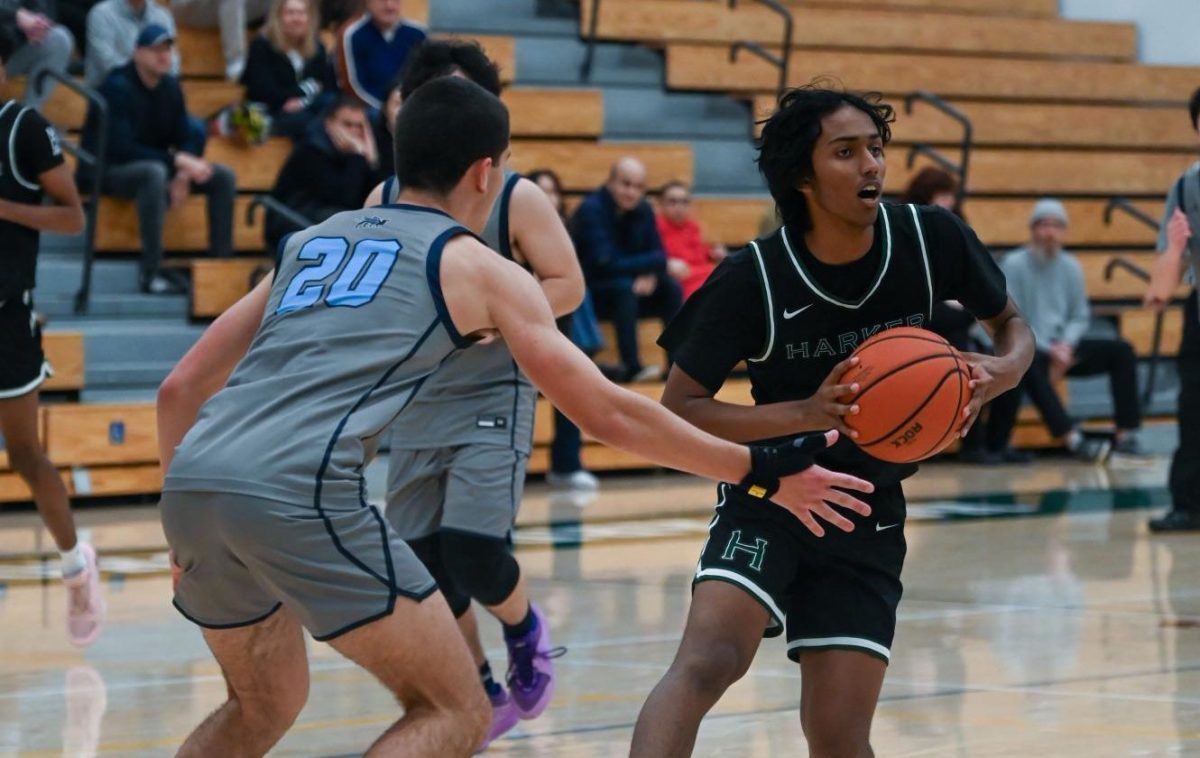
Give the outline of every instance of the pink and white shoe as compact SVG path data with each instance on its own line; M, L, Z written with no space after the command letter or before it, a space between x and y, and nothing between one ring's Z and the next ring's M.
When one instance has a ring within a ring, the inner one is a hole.
M81 571L63 579L68 591L67 629L69 641L77 647L85 647L95 641L103 630L106 605L102 594L95 550L90 544L80 542L80 549L85 559L85 568Z

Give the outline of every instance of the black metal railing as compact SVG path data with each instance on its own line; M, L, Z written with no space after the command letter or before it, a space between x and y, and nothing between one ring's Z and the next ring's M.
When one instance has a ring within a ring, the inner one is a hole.
M75 314L83 314L88 310L95 253L95 242L101 193L101 183L105 167L109 118L107 102L99 92L59 72L45 68L33 78L31 86L43 91L49 79L53 79L63 86L85 99L96 114L97 141L93 153L65 138L61 139L62 148L80 163L88 166L90 171L89 180L86 184L83 202L85 216L84 249L80 287L75 296L74 307Z
M1142 399L1143 411L1147 410L1152 401L1158 366L1161 358L1161 347L1165 312L1159 309L1155 318L1151 352L1147 380ZM1111 197L1104 209L1103 218L1105 225L1110 225L1115 211L1119 210L1156 231L1160 228L1159 223L1151 216L1135 206L1126 198L1119 196ZM1117 270L1121 269L1147 283L1151 281L1151 274L1146 269L1127 259L1118 256L1110 260L1106 265L1104 271L1104 281L1110 281Z
M260 207L265 211L269 211L278 214L287 220L303 229L315 225L314 221L268 194L258 194L253 197L246 210L245 215L247 226L256 226L256 213Z
M776 55L757 42L744 40L739 40L731 45L729 53L729 62L736 62L739 52L744 49L762 59L778 69L778 81L776 89L776 100L780 99L788 86L789 70L794 34L794 17L791 11L778 0L755 0L776 12L783 18L784 26L780 54ZM734 9L737 5L737 0L729 0L729 8Z
M947 171L958 176L958 188L956 194L956 200L961 203L966 194L973 141L973 125L968 117L935 93L919 89L905 97L905 113L911 115L914 105L918 101L927 103L959 123L962 128L962 137L959 145L960 155L957 163L947 158L935 148L923 143L917 143L911 146L907 158L907 165L911 169L917 155L925 155Z
M587 33L585 42L586 46L584 57L580 71L580 81L589 81L591 76L593 62L601 0L581 0L581 11L584 4L590 2L590 14Z

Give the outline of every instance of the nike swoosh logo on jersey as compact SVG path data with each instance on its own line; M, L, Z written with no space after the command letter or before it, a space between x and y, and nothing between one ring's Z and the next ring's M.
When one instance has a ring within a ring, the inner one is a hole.
M789 320L802 313L812 306L812 304L809 304L794 311L784 310L782 315L785 320Z
M900 525L899 523L891 524L886 526L878 523L875 526L876 532L879 532L896 527Z

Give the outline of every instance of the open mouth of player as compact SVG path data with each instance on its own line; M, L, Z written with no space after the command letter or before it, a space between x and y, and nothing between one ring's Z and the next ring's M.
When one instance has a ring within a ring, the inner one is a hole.
M876 183L869 183L861 186L856 196L866 203L873 206L877 205L882 195L882 188L880 184Z

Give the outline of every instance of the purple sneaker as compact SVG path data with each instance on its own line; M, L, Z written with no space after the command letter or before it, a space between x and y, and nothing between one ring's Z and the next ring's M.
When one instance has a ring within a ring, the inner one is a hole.
M492 706L492 722L487 736L478 749L477 753L485 751L492 742L507 733L519 722L521 717L516 708L512 699L503 686L497 685L495 691L487 693Z
M551 648L547 621L538 606L530 604L536 621L536 627L523 637L506 639L509 655L509 666L506 679L514 706L522 719L530 720L537 717L547 708L554 691L554 667L551 660L565 654L565 648Z

